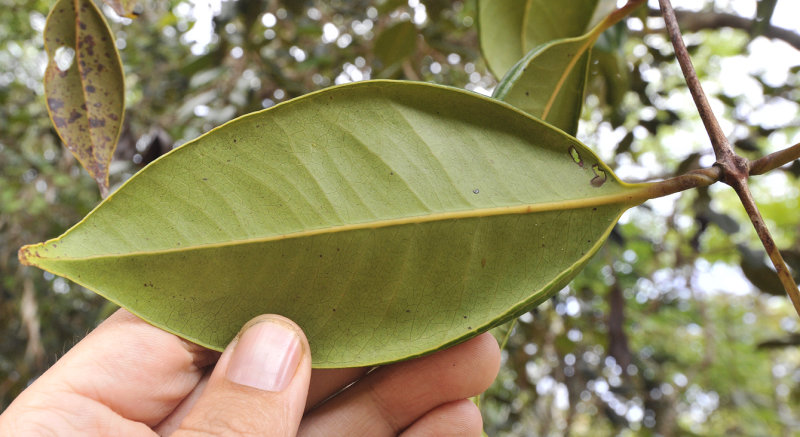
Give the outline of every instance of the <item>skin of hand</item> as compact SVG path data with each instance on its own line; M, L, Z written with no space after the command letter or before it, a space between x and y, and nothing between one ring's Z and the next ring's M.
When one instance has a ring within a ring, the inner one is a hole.
M488 333L431 355L374 369L357 368L311 370L310 348L301 328L288 319L273 315L260 316L248 322L222 354L198 346L152 326L124 310L119 310L67 353L13 401L0 417L0 435L51 436L61 435L114 436L147 436L162 435L185 436L232 435L241 436L481 436L482 422L479 410L467 398L481 393L492 383L499 369L500 353L496 340Z

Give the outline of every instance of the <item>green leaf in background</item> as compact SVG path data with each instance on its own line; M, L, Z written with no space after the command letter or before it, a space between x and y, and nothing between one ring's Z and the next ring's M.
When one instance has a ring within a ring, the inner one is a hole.
M140 13L138 2L137 0L102 0L114 10L116 14L122 17L133 18L137 17Z
M627 6L606 16L589 32L579 37L562 39L539 45L512 67L495 89L494 97L507 102L533 116L542 119L572 135L576 134L581 112L592 47L603 32L628 14L632 6Z
M47 18L44 34L48 61L44 80L48 111L56 130L68 149L104 190L108 188L108 166L112 158L121 129L124 110L124 77L114 38L101 14L91 0L58 0Z
M280 313L298 322L309 338L315 367L363 366L396 361L434 351L471 337L530 309L563 287L602 244L623 211L645 199L647 185L624 185L590 150L570 136L499 101L452 88L417 82L367 81L327 89L234 120L165 155L134 176L77 225L55 240L21 249L20 260L68 278L95 291L150 322L204 346L221 350L249 318L262 313Z
M374 54L382 61L384 68L391 66L403 60L413 54L416 49L417 39L417 30L415 25L409 21L402 21L384 30L377 36L374 47Z
M631 89L630 76L623 48L627 39L627 26L623 23L618 23L601 34L592 49L591 54L596 73L602 81L604 88L603 96L607 105L614 107L621 105L628 90Z
M511 69L504 79L499 83L494 92L494 97L507 102L533 116L546 121L572 135L576 134L583 101L591 46L596 38L591 33L582 37L561 40L541 46L533 50Z
M598 22L614 8L614 2L607 0L480 0L478 16L480 45L483 56L492 72L499 78L503 77L522 57L538 46L555 40L583 35L594 23Z

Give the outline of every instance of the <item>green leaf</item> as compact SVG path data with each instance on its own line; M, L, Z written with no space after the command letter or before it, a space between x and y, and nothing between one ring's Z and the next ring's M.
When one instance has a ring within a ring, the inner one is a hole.
M397 361L437 350L468 338L523 313L561 289L603 243L622 211L644 200L647 185L624 185L590 150L570 136L499 101L452 88L417 82L367 81L327 89L234 120L165 155L142 170L60 238L20 249L20 261L68 278L95 291L154 324L201 345L221 350L249 318L262 313L280 313L298 322L309 338L315 367L362 366Z
M56 130L68 149L103 189L108 187L108 167L112 158L121 129L124 110L124 81L121 63L113 37L103 17L91 0L60 0L52 9L47 19L44 34L48 61L44 81L48 110Z
M374 53L382 61L384 68L388 67L399 62L412 55L416 49L417 39L417 30L415 25L409 21L402 21L382 31L378 36L375 42L374 49Z
M511 69L495 90L494 97L507 102L533 116L546 121L572 135L577 132L583 100L591 48L595 38L591 33L581 37L561 40L541 46L537 49L533 50Z
M555 40L583 35L591 26L613 9L614 3L607 0L564 0L560 1L544 0L480 0L478 15L480 47L488 66L498 78L502 77L527 53L538 46Z
M626 16L629 11L627 6L606 16L589 32L579 37L561 39L540 45L529 52L511 68L495 89L494 97L507 102L535 117L542 119L572 135L576 134L581 112L592 47L605 30Z
M137 0L103 0L106 4L110 6L115 12L115 13L121 17L133 18L137 17L141 14L140 7Z

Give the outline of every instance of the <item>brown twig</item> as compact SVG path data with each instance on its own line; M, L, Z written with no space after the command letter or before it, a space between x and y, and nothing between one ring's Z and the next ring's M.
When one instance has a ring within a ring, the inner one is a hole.
M629 0L626 4L610 13L608 17L604 20L604 24L601 28L605 30L612 26L626 17L635 9L642 5L645 0Z
M733 187L740 199L764 246L771 261L776 269L777 274L789 297L798 315L800 315L800 293L798 293L798 287L795 282L763 219L757 207L747 184L744 180L737 180Z
M684 30L689 31L696 31L710 29L732 28L751 32L755 23L754 19L726 13L701 11L698 12L685 10L677 10L675 13L677 18ZM762 35L767 38L780 40L790 45L800 51L800 34L794 32L788 29L777 27L769 24L764 30ZM649 9L647 15L654 16L661 16L661 11L654 9Z
M695 71L681 34L673 8L669 0L659 0L667 31L673 44L676 56L696 106L710 138L718 163L730 161L730 156L734 154L711 108Z
M717 160L715 164L721 170L721 180L732 187L736 192L768 254L775 267L782 284L790 298L798 315L800 315L800 291L794 281L764 222L747 185L747 180L751 173L750 162L744 158L736 154L728 141L711 109L693 66L681 34L670 0L659 0L667 32L672 42L677 58L698 111L710 138ZM763 171L772 164L792 156L794 147L778 153L779 158L771 158L771 154L758 164L756 171Z
M754 161L751 161L749 165L751 176L760 175L800 158L800 142L790 147L763 157Z

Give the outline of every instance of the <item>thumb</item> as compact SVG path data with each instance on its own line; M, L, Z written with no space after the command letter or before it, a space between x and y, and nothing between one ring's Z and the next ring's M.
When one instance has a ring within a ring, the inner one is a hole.
M246 324L240 333L222 354L203 392L181 423L174 436L198 435L237 435L292 436L296 434L304 410L311 372L311 361L308 343L301 329L289 319L273 315L258 316Z

